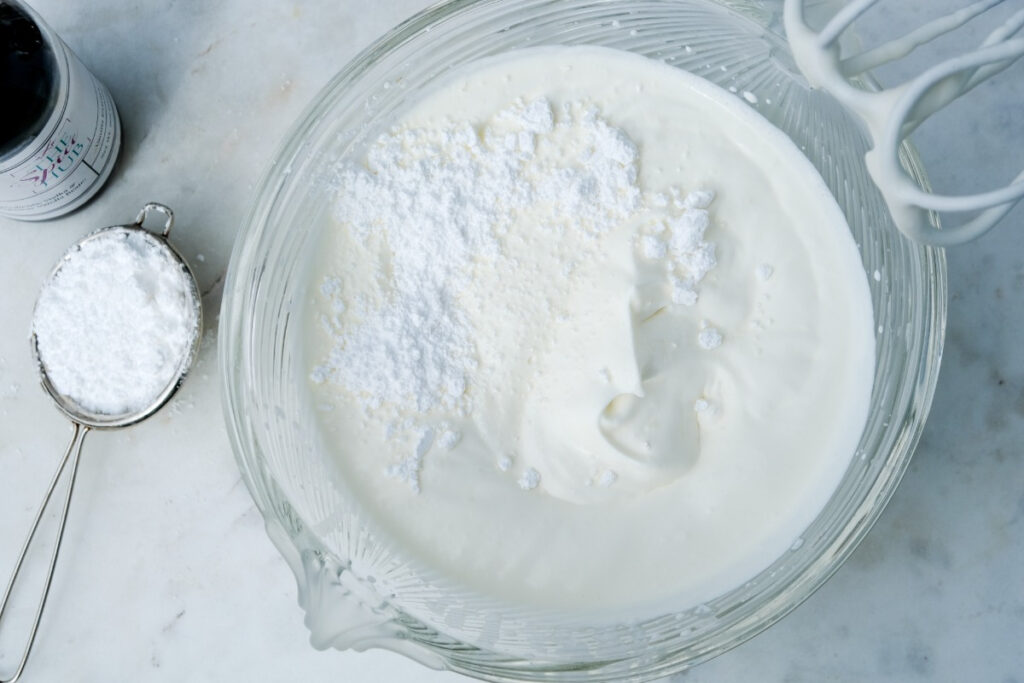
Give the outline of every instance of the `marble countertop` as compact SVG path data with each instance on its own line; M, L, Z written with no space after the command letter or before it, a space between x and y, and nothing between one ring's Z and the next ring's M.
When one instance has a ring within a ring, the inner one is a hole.
M93 228L130 221L145 201L161 201L176 210L175 242L197 271L209 321L216 321L223 276L234 236L250 204L255 184L287 128L330 76L381 33L427 4L426 0L393 0L386 3L310 0L268 3L159 0L70 2L66 0L35 0L34 5L114 94L125 128L122 157L105 191L83 210L43 225L0 220L0 580L6 580L32 515L71 430L39 387L26 342L37 286L67 246ZM1017 681L1024 675L1024 395L1024 211L1020 206L996 230L971 245L949 251L950 303L946 352L932 414L907 476L874 530L834 578L786 619L741 647L675 680L844 681ZM391 653L316 652L308 643L293 578L267 537L230 452L219 406L215 329L210 327L195 372L169 407L137 428L88 435L60 565L26 681L457 681L455 674L431 671ZM1014 176L1024 155L1024 71L1017 69L1002 84L979 87L977 100L989 113L960 107L921 131L917 141L940 189L979 189ZM887 3L864 31L867 36L890 35L927 3ZM0 676L9 672L20 642L9 628L0 634Z

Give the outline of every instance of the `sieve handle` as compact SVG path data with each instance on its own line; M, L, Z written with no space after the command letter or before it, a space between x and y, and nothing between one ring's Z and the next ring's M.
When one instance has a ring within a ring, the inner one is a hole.
M85 436L90 431L88 427L73 422L73 432L71 440L50 482L23 546L3 596L0 606L0 626L2 626L4 614L28 552L31 547L40 523L49 504L59 481L69 462L71 463L70 476L54 544L41 595L22 656L10 678L0 679L0 683L13 683L20 678L24 670L36 636L50 588L63 537L78 469L81 451Z
M139 213L133 226L141 228L150 212L163 214L164 218L164 225L160 235L167 240L173 226L174 220L173 211L168 207L162 204L154 202L148 202Z

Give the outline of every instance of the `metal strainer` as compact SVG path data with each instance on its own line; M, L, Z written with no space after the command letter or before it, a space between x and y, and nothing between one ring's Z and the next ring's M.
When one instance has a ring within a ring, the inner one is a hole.
M13 683L22 675L36 637L57 562L71 501L84 439L91 429L115 429L130 426L147 418L164 406L179 388L198 354L202 324L201 297L193 273L183 258L167 240L173 224L173 212L162 204L148 203L140 212L133 224L107 227L92 233L72 245L49 274L45 285L51 284L64 267L81 253L81 247L91 241L108 239L119 234L140 236L152 247L168 258L180 268L186 282L186 296L190 301L194 322L188 342L181 350L173 379L152 396L144 407L114 414L92 410L57 388L48 373L45 358L41 357L34 323L31 346L40 374L42 386L59 408L71 421L73 428L71 440L48 486L20 553L0 604L0 625L27 555L42 519L63 474L70 469L69 478L43 588L23 652L16 668L9 678L0 679L0 683ZM164 215L164 226L159 234L148 231L142 226L151 211ZM38 302L35 317L39 315Z

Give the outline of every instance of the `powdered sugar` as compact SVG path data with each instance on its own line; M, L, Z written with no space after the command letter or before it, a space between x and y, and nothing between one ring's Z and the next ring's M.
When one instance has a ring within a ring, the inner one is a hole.
M424 457L434 443L435 435L434 429L425 428L420 431L412 452L397 463L393 464L386 468L385 473L389 476L400 480L408 484L413 491L418 493L420 491L419 476Z
M438 128L395 130L379 138L368 152L366 165L348 164L339 170L339 199L334 214L362 241L381 235L386 242L390 267L390 299L378 307L360 307L346 326L335 315L323 321L336 342L328 358L311 373L314 382L333 381L356 393L371 410L384 403L425 413L437 408L465 415L472 403L467 381L476 364L472 330L455 301L476 258L493 259L500 255L500 239L520 211L529 209L551 227L573 224L596 235L623 221L641 200L636 184L636 148L622 132L605 124L591 107L564 106L556 123L550 102L540 98L527 103L521 101L495 115L480 134L468 121ZM344 311L343 292L328 280L320 288L338 314ZM556 158L543 158L536 153L538 137L565 153Z
M706 350L711 350L720 346L724 339L722 333L716 328L707 323L707 321L701 321L701 328L698 334L698 343L700 347Z
M541 474L533 467L526 469L517 481L518 485L525 490L531 490L537 487L540 483L541 479Z
M313 382L338 384L356 397L367 411L387 410L392 415L387 437L410 443L406 455L385 470L417 492L424 459L430 450L456 448L462 434L438 425L438 420L469 416L475 403L473 379L478 363L475 329L459 303L460 294L473 284L473 270L507 257L503 244L516 221L525 217L538 228L556 236L569 229L592 240L634 218L646 226L637 237L638 257L664 265L668 296L674 304L692 306L697 300L699 282L715 264L715 245L704 240L714 193L703 189L685 194L674 188L646 197L637 184L638 149L625 133L602 120L594 107L578 102L556 107L544 98L512 103L479 128L464 120L431 127L394 129L374 141L363 164L347 162L337 170L338 198L333 214L357 242L380 256L375 278L383 283L381 300L346 292L341 279L329 276L320 283L321 322L331 341L331 350L311 372ZM539 485L541 473L528 467L517 482L529 490ZM499 469L511 469L511 458L498 459ZM615 475L609 471L600 485L611 486ZM566 262L565 277L572 277L573 262ZM408 424L397 417L412 414Z
M638 237L639 254L644 259L663 263L667 271L669 295L673 304L691 306L697 302L700 282L716 264L714 243L704 240L704 235L710 224L710 216L707 209L714 199L714 192L705 190L692 191L684 196L673 187L668 195L660 193L650 198L647 203L651 208L652 219L647 228L647 233Z
M193 340L198 322L188 276L170 254L155 243L155 238L136 231L114 230L90 238L68 253L52 279L42 289L34 312L33 329L40 360L53 387L83 408L96 414L119 415L135 413L149 407L177 377Z
M446 450L451 450L456 447L461 440L462 436L461 432L449 429L445 429L439 436L437 440L438 446Z

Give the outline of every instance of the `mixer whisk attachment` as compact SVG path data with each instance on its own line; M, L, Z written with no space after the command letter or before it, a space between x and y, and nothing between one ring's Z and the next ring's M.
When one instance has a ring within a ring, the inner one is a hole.
M1002 219L1024 195L1024 170L1004 188L970 195L956 196L930 193L921 189L904 170L899 161L900 144L929 117L1024 56L1024 37L1018 36L1024 26L1024 9L1014 14L972 51L948 58L900 85L871 92L855 86L849 79L910 54L916 48L958 28L1004 0L981 0L949 15L932 20L901 37L852 55L842 55L838 44L845 30L879 0L854 0L837 12L819 32L807 26L804 14L806 0L785 0L784 23L796 63L811 85L825 89L866 124L874 145L864 158L870 174L885 200L895 223L904 234L919 242L941 246L960 244L980 236ZM931 219L931 213L981 212L973 218L952 228L938 229Z

